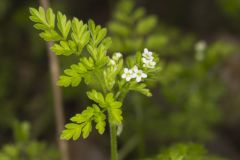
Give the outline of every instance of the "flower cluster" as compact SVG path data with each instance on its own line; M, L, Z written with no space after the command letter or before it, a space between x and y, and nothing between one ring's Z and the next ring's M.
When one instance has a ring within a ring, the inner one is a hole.
M124 69L124 73L122 74L122 78L125 79L127 80L125 81L130 81L130 80L135 78L136 80L136 82L141 82L142 78L147 78L147 74L142 71L143 70L137 69L139 68L135 65L132 69L126 68ZM145 47L143 54L142 52L142 57L143 67L148 68L155 68L156 62L154 60L153 53L146 48ZM114 57L113 58L114 60Z
M147 78L147 74L146 74L141 70L139 70L137 66L135 66L131 69L125 68L124 71L123 75L122 73L122 78L126 79L126 81L130 81L130 80L135 78L136 80L136 82L140 82L142 79L143 78Z
M152 52L148 51L147 47L146 49L145 47L143 54L142 52L142 57L143 67L148 68L154 68L156 64L156 62L154 60L154 56L153 58Z

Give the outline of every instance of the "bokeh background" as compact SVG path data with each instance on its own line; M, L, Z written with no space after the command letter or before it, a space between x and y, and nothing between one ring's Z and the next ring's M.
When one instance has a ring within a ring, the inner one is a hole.
M239 52L240 34L240 0L234 0L84 0L51 0L50 4L54 11L60 10L70 18L74 16L86 21L91 18L97 23L107 28L113 41L112 53L119 51L125 55L130 55L146 47L159 54L163 69L150 84L154 97L148 98L138 94L132 94L126 98L124 109L124 123L122 132L119 138L119 149L120 159L129 160L141 159L152 160L180 160L176 158L181 156L188 160L218 160L223 159L240 160L240 56ZM55 115L47 51L45 42L38 35L38 31L34 30L33 25L29 18L28 7L38 7L40 3L36 0L0 0L0 160L63 160L57 144L59 137L56 133ZM109 147L108 132L101 136L93 132L87 140L69 141L70 160L109 160ZM73 115L81 111L83 106L87 103L84 85L76 88L62 88L63 95L64 115L66 122ZM61 71L74 62L74 58L59 57Z

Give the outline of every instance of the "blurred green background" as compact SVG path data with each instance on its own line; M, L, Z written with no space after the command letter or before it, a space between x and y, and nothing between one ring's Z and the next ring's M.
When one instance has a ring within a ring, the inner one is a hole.
M141 159L152 160L219 160L223 159L240 160L240 56L239 51L240 19L240 0L117 0L51 0L51 7L55 10L62 10L70 19L74 16L86 21L91 18L97 23L107 28L113 41L111 52L120 52L128 56L146 48L159 54L162 70L150 84L153 95L150 99L138 94L132 94L125 100L123 129L119 139L119 149L120 159L129 160ZM39 2L35 0L0 0L0 160L55 160L62 159L58 150L53 104L46 45L39 37L37 31L33 28L29 18L28 7L39 7ZM79 140L75 142L69 142L71 160L104 160L109 159L109 150L108 131L102 136L93 133L88 140ZM87 103L85 93L86 89L82 86L77 88L63 88L65 119L82 110L81 106ZM75 60L70 58L59 57L62 70Z

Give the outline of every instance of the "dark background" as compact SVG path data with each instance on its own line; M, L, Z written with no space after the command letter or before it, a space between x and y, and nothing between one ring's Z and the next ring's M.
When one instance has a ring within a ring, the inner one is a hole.
M0 3L0 146L15 142L12 127L14 121L28 121L31 125L30 137L35 140L44 141L52 145L56 145L55 132L55 127L52 95L51 88L48 65L48 58L45 43L39 38L38 33L32 26L33 24L29 19L28 7L36 7L39 5L38 1L28 0L1 0ZM210 43L220 39L239 47L240 21L240 2L236 0L136 0L136 6L140 6L145 8L147 14L152 14L156 15L160 25L172 27L180 31L181 35L194 34L197 39L203 39ZM222 116L221 120L212 127L215 137L213 141L203 142L211 152L236 160L240 159L240 93L240 57L237 50L233 54L222 61L222 67L219 71L223 82L227 90L217 103L221 112ZM113 0L52 0L50 5L55 11L60 10L70 18L77 17L85 21L91 18L98 24L106 26L112 17L117 1ZM108 140L106 135L102 137L94 133L87 141L81 140L77 142L70 142L72 156L76 159L81 155L94 158L95 156L104 158L108 156ZM74 114L82 110L79 106L80 103L86 104L85 96L80 87L71 89L69 88L63 90L66 121ZM60 59L62 71L71 60ZM155 144L150 144L146 145L154 148ZM157 152L150 153L146 155L152 155ZM124 139L120 144L124 144ZM158 99L158 96L152 98Z

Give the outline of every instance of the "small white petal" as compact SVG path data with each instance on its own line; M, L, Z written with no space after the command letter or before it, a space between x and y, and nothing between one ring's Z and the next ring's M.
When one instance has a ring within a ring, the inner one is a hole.
M122 56L123 55L119 52L118 52L114 54L112 58L113 60L118 61Z
M143 73L142 76L143 78L147 78L147 74Z
M132 78L136 78L137 77L137 73L135 71L132 75Z
M129 69L128 68L124 68L124 73L127 73Z
M133 70L135 73L138 72L138 67L135 65L133 68Z
M147 59L146 58L142 58L143 63L146 63Z
M122 76L122 78L126 78L126 74L122 74L121 78Z
M131 77L127 77L126 80L126 81L130 81L131 79Z
M141 81L141 77L136 77L136 81L139 82Z
M134 72L130 69L129 71L128 69L128 73L131 74Z
M144 53L147 53L148 51L148 49L146 47L144 50Z
M122 56L123 55L119 52L117 52L116 55L117 58L121 58Z

